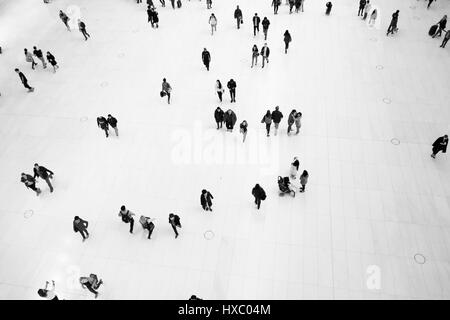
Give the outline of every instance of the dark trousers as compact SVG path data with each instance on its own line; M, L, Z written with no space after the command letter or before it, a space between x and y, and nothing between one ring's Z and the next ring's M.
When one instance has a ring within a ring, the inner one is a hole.
M220 102L222 102L222 96L223 92L221 91L217 91L217 92Z
M275 4L274 7L274 14L277 14L279 6Z
M267 39L267 35L268 29L263 28L264 38L266 41Z
M125 222L128 223L130 223L130 228L129 232L132 233L133 233L134 223L134 219L132 218L130 218L129 222Z
M101 129L105 131L106 138L107 137L109 136L108 131L108 127L106 126L102 126Z
M31 189L36 192L37 192L37 189L35 183L31 184L33 185L27 185L27 187Z
M175 8L175 0L171 0L171 4L173 8L174 10Z
M305 190L306 185L302 184L300 190L300 192L304 192Z
M230 89L230 92L231 102L235 102L235 89Z
M217 122L216 120L217 125L217 129L222 128L222 126L223 122L221 121Z
M173 224L171 224L173 230L174 230L176 237L179 235L177 229L177 227Z
M148 239L151 239L151 236L154 229L154 225L152 224L148 226L147 229L149 232Z
M445 48L446 45L449 40L449 38L444 38L444 39L441 45L442 48Z
M294 4L292 3L289 4L290 8L290 12L288 13L292 13L292 8L293 10Z
M83 239L86 239L87 236L89 236L89 234L87 230L86 229L84 230L78 230L78 231L82 236Z
M46 177L48 178L44 178L44 179L49 187L51 192L53 192L53 187L50 181L50 177Z
M285 52L286 54L289 47L289 42L285 41Z
M203 61L205 66L209 72L209 63L211 62L207 61Z
M240 29L241 19L241 17L237 18L237 29Z
M260 199L255 196L255 204L257 205L257 209L260 209L261 201L261 199Z
M160 4L161 3L164 8L165 6L165 0L160 0Z
M363 15L364 7L359 7L358 14L358 16L362 16Z
M30 89L32 89L29 85L27 81L23 81L25 82L22 82L25 88Z
M438 146L439 147L433 147L432 151L434 155L438 154L441 150L442 151L444 150Z
M392 24L391 23L387 31L387 35L392 34L393 34L396 28L396 26Z
M87 32L86 29L82 29L80 30L83 35L85 38L86 41L90 36Z
M168 99L168 104L170 104L170 100L171 94L168 92L166 92Z
M266 127L267 135L269 135L270 131L271 123L266 123Z
M254 36L256 36L256 32L257 30L259 34L259 25L254 25Z
M232 130L233 128L233 126L231 122L226 122L226 127L228 130Z
M288 122L288 127L287 131L288 135L292 129L292 125L294 124L289 124Z
M428 9L434 0L429 0L429 3L427 7Z

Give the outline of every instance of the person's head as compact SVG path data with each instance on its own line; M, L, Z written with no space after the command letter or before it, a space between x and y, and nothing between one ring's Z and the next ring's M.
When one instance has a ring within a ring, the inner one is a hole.
M19 73L20 71L17 67L15 70L16 73Z
M219 105L217 108L218 111L221 111L222 110Z
M295 114L296 112L296 110L294 108L291 112L291 114Z
M299 111L296 115L297 117L301 117L302 115L301 111L300 113Z
M260 186L261 185L257 184L256 183L255 188L260 188Z
M169 218L173 218L174 216L173 212L172 214L171 212L169 215Z
M270 110L267 110L266 115L269 115L269 117L271 113Z
M442 18L446 20L447 19L447 15L443 15L445 16Z
M163 78L163 82L166 82L166 78Z
M121 207L121 211L125 211L126 209L125 205L122 205Z
M267 46L267 43L264 43L264 46Z
M35 168L38 168L39 166L36 162L34 165Z
M38 295L41 297L46 297L47 295L47 294L46 290L42 289L39 289L38 291Z
M37 47L35 46L33 46L33 49L37 50Z
M26 176L26 174L25 173L21 173L21 176Z
M216 83L221 85L221 84L220 80L216 80Z
M279 111L279 106L276 106L275 109L277 111Z
M111 118L112 117L111 114L108 114L108 118Z
M205 49L204 47L204 51L207 51L206 47Z
M79 216L75 216L74 219L75 220L80 220Z
M448 135L444 135L444 139L448 139Z
M239 5L237 5L237 9L239 9Z
M207 192L207 190L203 189L202 192L202 194L206 194Z
M27 53L29 51L25 48L24 47L24 52Z
M397 10L396 12L398 15L399 11L399 10Z
M307 171L305 169L302 174L302 176L308 176L309 175Z
M256 16L257 16L257 13L253 14Z
M247 121L245 119L242 123L245 125L247 125Z

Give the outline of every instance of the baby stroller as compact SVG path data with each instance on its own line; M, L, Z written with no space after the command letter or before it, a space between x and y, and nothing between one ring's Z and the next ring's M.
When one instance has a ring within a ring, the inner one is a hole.
M290 188L289 185L291 184L289 181L289 177L284 177L279 176L278 179L278 183L280 191L279 195L282 196L287 193L295 197L295 191Z

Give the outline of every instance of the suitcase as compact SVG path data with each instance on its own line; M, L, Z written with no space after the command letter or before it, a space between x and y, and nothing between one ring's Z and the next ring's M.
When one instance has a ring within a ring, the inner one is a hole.
M434 25L430 28L428 34L430 35L428 36L433 36L437 31L438 27L437 23L436 25Z

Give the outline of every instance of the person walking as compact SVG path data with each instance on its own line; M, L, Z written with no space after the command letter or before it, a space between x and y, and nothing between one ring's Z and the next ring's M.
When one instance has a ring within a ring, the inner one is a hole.
M296 179L299 168L299 161L297 157L294 157L294 159L292 163L291 162L290 173L290 178L292 179Z
M130 223L130 227L129 232L132 233L133 233L134 224L134 220L133 216L135 216L135 214L126 208L125 205L122 205L119 212L118 216L121 217L122 221L125 223Z
M237 117L235 113L230 109L229 109L225 112L224 116L224 120L227 130L227 131L232 132L232 131L237 120Z
M331 2L327 2L326 5L326 10L325 14L328 15L330 15L332 8L332 4Z
M179 216L172 213L170 213L169 216L169 223L174 231L175 235L175 240L179 235L179 234L177 230L177 227L181 228L182 227L180 222L180 218Z
M300 177L300 182L301 186L300 191L302 194L305 190L306 185L308 181L309 175L307 171L305 170L304 170Z
M67 15L61 10L60 9L59 16L60 18L65 25L68 31L71 31L70 27L68 23L69 19Z
M118 123L117 119L110 114L108 114L107 122L114 130L117 137L119 136L118 131L117 123Z
M74 218L73 225L73 229L75 233L78 232L82 235L83 241L82 239L83 243L89 236L88 229L87 231L88 223L88 222L82 219L78 216L75 216Z
M301 5L301 0L295 0L295 13L298 13L300 9Z
M46 57L48 62L52 65L54 72L55 74L56 72L56 70L59 69L59 66L58 66L54 56L48 51L47 50Z
M210 192L204 189L203 189L201 193L200 200L203 210L212 212L212 199L214 199L214 198Z
M440 36L442 35L442 31L446 29L447 19L447 15L443 15L445 16L438 22L438 29L437 31L433 36L434 39L436 36Z
M432 151L431 157L435 159L436 155L441 151L444 153L446 153L448 142L448 135L444 135L444 136L438 138L432 145L433 146Z
M289 0L288 5L289 3L289 14L292 14L292 10L294 9L295 1L293 0Z
M87 42L89 36L90 39L90 36L88 32L87 34L86 27L86 26L84 22L79 19L78 20L78 24L79 30L82 34Z
M149 217L146 217L142 215L139 220L144 230L149 230L148 239L151 239L151 236L155 226L153 222L156 220Z
M391 21L386 35L392 34L398 30L397 26L399 14L399 10L397 10L397 11L393 13Z
M240 125L240 133L244 134L243 135L243 143L245 142L247 133L248 131L248 124L246 120L244 120Z
M168 82L167 83L166 78L164 78L162 84L162 90L160 94L162 98L163 97L167 95L168 99L168 104L170 104L170 100L172 88Z
M33 56L25 47L24 52L26 60L26 62L31 62L33 71L37 65L37 64L34 60Z
M41 192L41 190L40 189L36 187L36 179L32 176L28 174L22 173L21 176L21 182L24 183L27 188L32 190L35 191L38 197Z
M450 30L448 30L445 34L444 38L440 47L442 48L446 48L445 47L450 38Z
M28 92L33 92L34 90L34 88L29 85L28 82L28 81L24 74L17 68L16 67L15 72L18 74L21 81L25 88L28 89Z
M175 9L175 0L170 0L171 2L172 8Z
M359 0L359 3L358 16L363 16L364 10L366 4L366 0Z
M255 199L255 203L257 206L258 211L260 209L261 201L265 200L266 198L266 194L262 187L258 184L256 184L254 188L252 190L252 195L253 195Z
M263 27L264 40L267 40L267 36L268 30L270 23L270 21L266 18L268 17L264 17L262 22L261 23Z
M234 18L236 19L237 23L237 29L240 29L240 26L243 22L243 15L241 10L238 5L236 9L234 12Z
M220 102L222 102L223 93L225 92L225 91L220 81L221 80L216 80L216 84L215 86L216 92L219 98Z
M202 53L202 59L203 63L207 69L207 71L209 71L209 67L211 59L211 57L209 52L205 47Z
M261 121L261 123L264 123L266 127L267 137L271 136L270 135L270 129L272 122L272 116L270 110L267 110L266 114L263 117Z
M48 287L50 283L47 281L44 289L39 289L38 291L38 295L43 298L45 298L48 300L59 300L58 296L55 293L55 282L56 281L52 280L52 287L50 290Z
M44 70L47 66L47 65L44 59L43 55L42 50L36 48L38 47L35 46L33 47L34 51L33 49L33 54L42 62Z
M275 137L277 135L277 131L282 118L283 118L283 116L282 112L279 111L279 107L277 105L275 109L272 113L272 119L274 124L275 130L275 134L274 132Z
M257 30L259 34L259 27L261 19L260 18L257 14L256 12L253 18L252 17L253 25L254 36L256 36L256 32Z
M227 88L229 89L231 99L231 103L236 102L235 98L236 92L236 82L232 79L230 79L227 84Z
M272 0L272 5L274 8L274 14L276 15L278 13L279 5L281 4L281 0Z
M224 119L224 114L223 110L219 107L217 107L214 113L214 117L217 125L217 130L218 130L223 127L222 126Z
M206 0L207 9L211 9L212 7L212 0Z
M217 28L217 19L213 12L209 19L209 23L211 26L211 35L213 35L214 31L217 31L216 26Z
M375 24L377 17L378 14L377 9L374 9L371 14L369 21L369 26L373 26L371 25Z
M435 0L428 0L429 2L427 8L428 9L429 9L431 5Z
M53 187L50 181L53 177L53 175L54 173L50 170L44 167L45 166L39 166L36 162L33 169L34 173L33 179L34 178L39 177L44 180L45 180L50 189L50 192L53 192Z
M149 5L147 9L148 23L151 23L152 28L154 27L153 12L153 7Z
M152 17L153 23L155 27L155 28L159 28L159 20L158 13L156 9L156 8L153 7L152 10Z
M302 114L301 112L297 112L294 117L294 119L296 127L296 135L300 133L299 132L301 127L301 120Z
M270 54L270 50L267 46L267 43L265 43L261 50L260 55L261 53L262 59L262 68L264 68L265 64L265 60L268 64L269 63L269 59L268 59Z
M290 135L290 131L292 130L292 126L295 122L295 117L296 113L297 113L295 109L293 110L292 110L288 117L288 125L287 134Z
M252 69L254 65L257 65L259 53L259 50L255 43L255 45L252 48L252 63L251 67Z
M300 8L303 13L304 11L304 4L305 0L301 0Z
M285 44L285 54L287 54L287 51L289 47L289 44L292 40L292 38L288 30L286 30L284 34L284 38L283 40Z
M364 13L362 19L362 20L366 20L368 15L370 12L372 6L370 2L370 0L367 0L365 5L364 8Z
M160 0L160 2L162 5L162 7L165 7L165 0Z
M97 275L93 274L90 274L89 277L80 277L80 279L79 280L82 287L89 290L91 292L95 294L95 298L97 298L99 293L97 291L101 284L103 284L103 280L102 282L101 278L99 282Z
M108 139L109 135L108 133L109 127L108 122L106 118L102 116L101 116L97 118L97 123L98 127L105 131L106 136Z

